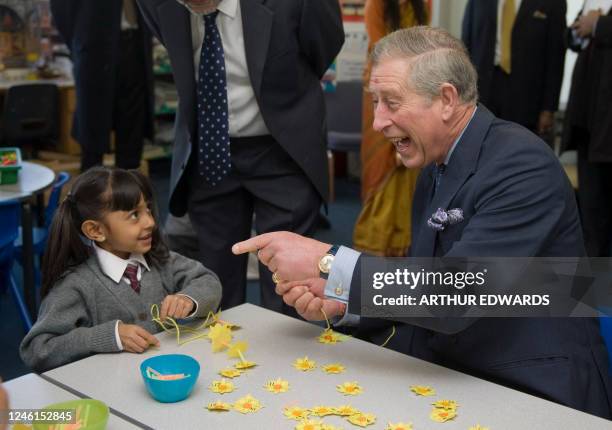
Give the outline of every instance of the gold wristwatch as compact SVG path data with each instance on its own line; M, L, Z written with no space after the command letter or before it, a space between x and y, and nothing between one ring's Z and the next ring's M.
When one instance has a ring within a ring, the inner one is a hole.
M320 278L327 279L331 270L332 265L336 254L339 248L339 245L334 245L327 251L328 252L319 259L318 265L320 273Z

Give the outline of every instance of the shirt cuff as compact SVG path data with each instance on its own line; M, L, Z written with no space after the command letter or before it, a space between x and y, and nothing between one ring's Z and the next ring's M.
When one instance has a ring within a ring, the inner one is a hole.
M342 317L336 317L332 319L332 323L337 326L348 325L357 325L360 320L359 315L352 314L348 312L348 305L352 278L360 253L348 247L341 246L336 254L324 291L325 297L334 300L340 301L347 305L345 313Z
M116 344L120 352L124 350L119 334L119 332L118 328L121 321L117 320L115 326L115 336Z
M186 294L178 293L175 295L180 295L189 298L195 305L193 311L188 315L185 318L185 319L192 318L196 315L197 315L198 307L198 302L190 296Z

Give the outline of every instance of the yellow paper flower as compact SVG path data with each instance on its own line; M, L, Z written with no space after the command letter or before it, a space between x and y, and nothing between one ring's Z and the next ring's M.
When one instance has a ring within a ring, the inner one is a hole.
M234 378L239 376L243 373L239 370L230 368L225 368L218 372L222 377Z
M478 424L476 426L472 426L467 430L489 430L489 428L487 427L483 427Z
M294 406L292 407L285 407L283 413L287 418L299 421L306 419L310 414L310 410L306 409L300 407Z
M410 388L415 394L423 396L431 396L435 395L435 390L432 388L428 386L413 385Z
M316 362L312 360L308 359L308 356L304 356L306 357L296 359L293 364L294 367L298 370L304 371L308 371L313 370L316 366Z
M243 359L243 355L248 349L248 343L243 341L239 341L229 346L229 348L227 352L227 355L231 358L239 358Z
M430 417L433 421L440 422L445 422L450 420L456 417L456 411L452 410L439 409L435 408L431 411Z
M353 424L361 427L365 427L372 424L376 422L376 416L372 414L361 413L357 413L347 418L349 422Z
M323 371L324 371L329 374L338 374L344 372L346 369L342 364L338 363L332 363L322 367Z
M346 336L345 336L330 329L326 329L318 336L317 340L321 343L328 344L335 344L344 340Z
M212 351L217 352L222 350L228 348L230 344L232 339L232 335L231 330L228 326L218 323L211 327L208 334L208 338L212 341Z
M249 394L248 395L237 400L234 405L235 410L244 414L248 413L252 413L257 411L263 407L260 402Z
M315 406L310 409L312 415L323 417L324 416L331 415L335 414L335 408L327 406Z
M360 413L360 411L350 405L342 405L335 408L335 410L336 414L342 416L349 416Z
M324 424L320 421L318 420L304 420L295 426L295 430L322 430L322 425Z
M255 362L249 361L240 361L234 365L235 368L240 370L247 369L254 367L257 365Z
M456 401L452 400L439 400L431 404L435 407L435 408L447 410L451 410L456 411L456 410L459 405Z
M412 423L401 423L403 422L397 423L391 423L389 422L387 428L386 426L385 430L413 430Z
M216 393L224 394L227 393L233 392L235 388L233 383L232 382L225 379L220 379L222 380L217 380L213 381L209 387L210 390Z
M289 382L280 378L277 379L268 381L264 386L265 389L273 393L280 393L287 392L289 388Z
M356 382L346 382L340 385L337 385L337 391L338 391L346 395L357 395L362 393L363 392L363 388Z
M231 404L219 401L215 401L208 404L207 409L211 411L228 411L230 410L232 406Z

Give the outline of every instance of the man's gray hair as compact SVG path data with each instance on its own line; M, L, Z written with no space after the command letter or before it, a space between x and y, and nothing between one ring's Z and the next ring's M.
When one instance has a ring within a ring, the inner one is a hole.
M475 104L478 98L477 81L477 73L470 59L464 44L444 30L425 26L418 26L396 31L381 39L375 46L371 55L371 59L373 67L385 59L407 59L410 65L410 82L412 89L421 95L433 99L440 95L441 84L448 83L455 87L462 102L466 103Z

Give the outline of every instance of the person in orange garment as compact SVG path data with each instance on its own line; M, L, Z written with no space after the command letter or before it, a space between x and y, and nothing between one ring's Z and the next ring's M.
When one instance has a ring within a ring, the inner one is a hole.
M2 411L7 411L9 407L8 395L6 391L2 385L2 381L0 378L0 415L2 415ZM4 430L7 428L6 424L4 420L0 420L0 430Z
M407 169L398 159L393 145L380 132L373 130L373 106L371 94L364 88L363 94L361 159L362 163L362 186L361 193L363 207L355 226L353 240L355 248L372 254L384 256L405 256L411 241L410 216L412 197L420 169ZM364 12L366 28L369 40L368 57L376 42L387 34L399 29L426 24L429 20L424 0L366 0ZM364 74L363 82L368 83L371 66L368 61Z

